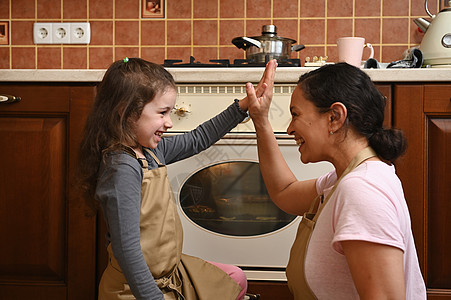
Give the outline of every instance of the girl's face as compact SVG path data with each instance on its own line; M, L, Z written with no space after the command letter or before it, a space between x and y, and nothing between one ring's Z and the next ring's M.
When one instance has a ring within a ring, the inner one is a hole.
M305 98L303 92L298 86L294 91L291 98L290 109L292 119L287 129L288 135L293 135L299 147L299 151L301 154L301 160L303 163L316 162L322 161L326 159L325 152L329 147L328 141L329 141L329 114L320 114L314 104Z
M145 105L139 118L136 122L135 132L138 143L142 146L155 149L160 141L163 134L165 132L173 126L170 116L170 114L175 105L176 99L176 92L173 88L169 88L163 92L159 92L154 99Z

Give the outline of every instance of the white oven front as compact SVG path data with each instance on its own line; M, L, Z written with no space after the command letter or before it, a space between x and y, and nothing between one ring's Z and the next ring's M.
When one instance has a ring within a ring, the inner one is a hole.
M178 210L184 231L183 252L207 260L236 265L244 270L249 280L286 281L285 269L300 218L285 213L274 205L267 194L259 169L255 132L252 123L249 121L239 125L229 134L208 149L192 157L168 166L168 176L176 197ZM191 130L204 121L215 115L232 103L234 98L241 98L245 95L242 87L217 85L213 86L179 86L178 111L174 112L172 133L177 133ZM296 177L301 180L315 178L331 170L332 166L328 163L302 164L296 143L284 132L290 120L289 107L290 95L294 86L275 86L273 101L270 117L282 154Z

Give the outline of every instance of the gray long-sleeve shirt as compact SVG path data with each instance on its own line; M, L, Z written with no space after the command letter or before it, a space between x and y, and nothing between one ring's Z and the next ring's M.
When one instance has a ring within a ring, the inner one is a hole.
M141 186L143 175L142 168L137 159L124 152L108 154L104 163L100 166L95 198L100 202L108 229L107 240L111 245L114 254L134 295L138 299L164 299L148 267L141 251L140 238L140 222ZM220 114L187 133L162 138L156 149L151 149L156 155L162 164L170 164L189 157L206 149L213 144L233 128L247 116L235 102ZM149 154L145 152L150 169L158 168L157 164Z

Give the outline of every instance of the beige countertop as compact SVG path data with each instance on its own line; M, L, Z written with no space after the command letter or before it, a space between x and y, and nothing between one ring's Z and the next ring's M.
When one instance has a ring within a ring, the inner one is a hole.
M168 70L174 77L177 83L233 83L258 82L263 71L262 67L251 67L249 68L168 68ZM12 70L4 69L0 71L0 82L100 82L106 70L50 70L16 69ZM451 68L422 68L420 69L365 69L365 71L371 78L374 82L451 82ZM275 80L278 83L295 83L302 74L314 69L310 67L281 67L277 69Z

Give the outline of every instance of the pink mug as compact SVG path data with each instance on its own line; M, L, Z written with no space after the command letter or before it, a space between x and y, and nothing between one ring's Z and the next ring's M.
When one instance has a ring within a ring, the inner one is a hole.
M337 40L338 52L338 62L346 62L357 67L362 67L362 63L363 49L368 46L371 52L368 58L373 58L374 54L374 49L370 43L365 43L365 39L361 37L342 37Z

